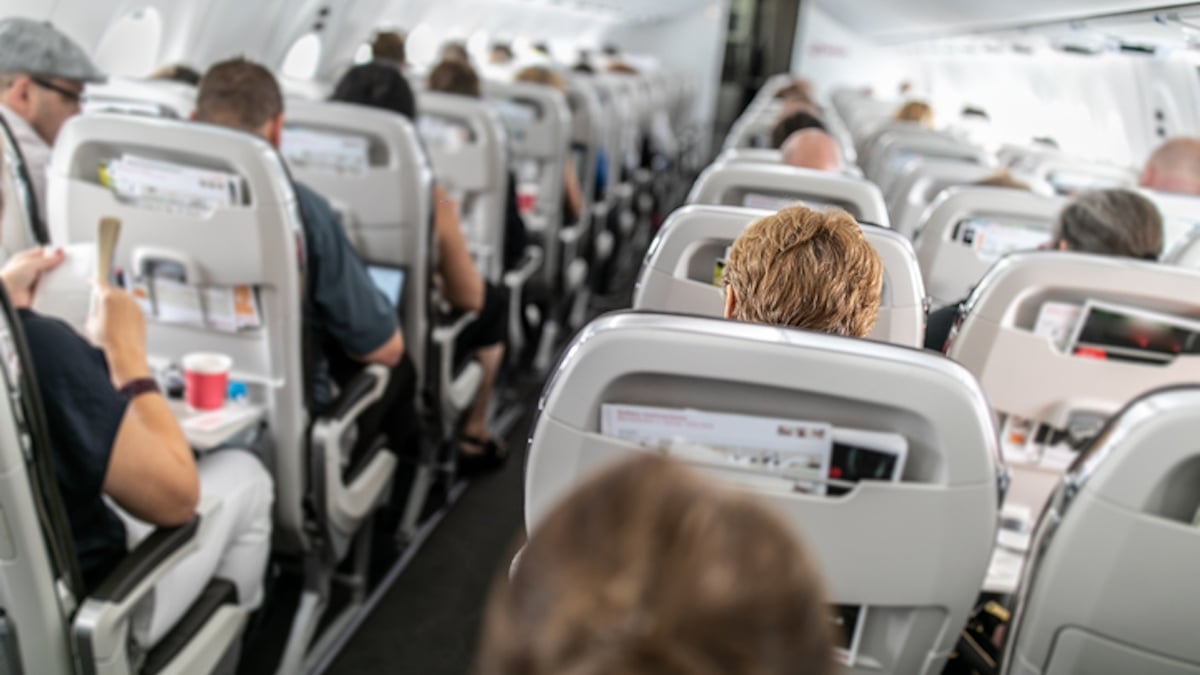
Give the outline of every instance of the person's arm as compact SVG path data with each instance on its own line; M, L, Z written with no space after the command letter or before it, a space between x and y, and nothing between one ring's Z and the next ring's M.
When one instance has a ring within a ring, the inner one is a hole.
M182 525L192 519L199 500L199 481L192 450L162 394L150 392L138 395L131 399L117 432L102 489L134 517L158 526ZM93 337L104 353L114 385L118 388L133 380L150 376L145 350L145 320L136 301L124 291L105 286L96 288L99 299L92 327Z
M484 300L484 283L471 258L457 211L457 205L441 187L435 185L434 192L435 209L434 228L438 247L439 267L443 291L448 302L457 309L463 311L481 311Z
M390 368L398 364L404 353L405 346L402 334L397 328L390 338L381 346L368 354L359 356L351 355L358 361L371 364L378 364Z
M581 217L583 209L583 200L582 191L580 186L573 159L569 155L564 165L564 196L568 207L568 211L576 220Z

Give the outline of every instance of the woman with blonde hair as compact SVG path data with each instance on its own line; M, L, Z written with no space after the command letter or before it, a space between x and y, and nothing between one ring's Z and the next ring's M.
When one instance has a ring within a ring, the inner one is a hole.
M498 579L487 610L477 670L479 675L827 675L836 672L833 619L817 565L787 524L752 497L714 484L677 462L657 455L642 455L615 465L580 485L535 528L513 572Z
M929 128L934 128L934 115L933 110L929 104L923 101L916 100L905 103L897 112L894 117L894 121L900 121L913 122Z

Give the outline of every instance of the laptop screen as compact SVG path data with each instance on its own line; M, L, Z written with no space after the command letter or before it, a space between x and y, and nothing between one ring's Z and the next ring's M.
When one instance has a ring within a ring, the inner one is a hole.
M392 266L373 263L369 263L366 267L368 273L374 283L398 312L403 309L404 292L407 270L402 267Z

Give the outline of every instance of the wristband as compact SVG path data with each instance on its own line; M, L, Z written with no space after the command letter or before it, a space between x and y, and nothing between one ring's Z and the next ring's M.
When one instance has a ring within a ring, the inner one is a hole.
M131 399L139 395L150 392L158 393L160 390L158 383L153 377L141 377L129 381L118 389L118 393Z

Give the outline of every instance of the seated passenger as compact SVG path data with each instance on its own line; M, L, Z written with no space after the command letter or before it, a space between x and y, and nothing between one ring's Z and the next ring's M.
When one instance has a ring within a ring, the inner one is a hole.
M1167 140L1154 151L1147 161L1139 180L1139 185L1144 188L1164 192L1193 195L1200 195L1200 138L1180 136Z
M201 77L200 73L194 69L184 64L173 64L164 66L154 71L149 75L149 79L163 80L176 82L193 86L194 87L198 85Z
M824 585L812 557L785 522L753 498L710 482L678 462L658 456L642 455L606 469L577 486L534 530L511 576L500 574L489 600L476 672L480 675L557 675L567 673L598 675L780 675L796 673L830 675L838 671L834 658L833 631Z
M437 250L438 275L444 297L455 309L465 312L478 312L479 316L460 336L457 346L461 359L473 354L484 370L478 396L463 425L460 453L460 471L467 475L501 467L508 453L490 434L486 420L493 389L503 361L507 331L507 313L508 299L505 290L487 283L475 269L459 219L457 203L436 183L434 189L435 212L434 227ZM393 68L370 63L357 66L348 71L336 86L331 100L388 109L416 122L416 109L414 97L406 79Z
M825 126L817 116L807 111L799 111L789 115L781 117L771 131L771 147L777 149L781 148L786 140L795 132L805 129L815 129L821 131L826 131Z
M790 166L828 172L838 172L842 170L841 150L836 140L825 131L813 128L807 128L792 133L782 145L781 150L783 163Z
M1058 216L1052 241L1048 248L1058 250L1154 261L1159 258L1163 244L1162 221L1160 213L1154 203L1135 192L1123 189L1106 189L1083 192L1064 207ZM927 321L924 348L945 352L948 346L949 338L962 306L961 301L931 312Z
M470 57L465 45L457 41L451 41L443 44L440 54L441 60L452 60L459 61L466 64L470 64Z
M934 128L934 114L932 108L928 103L921 101L909 101L902 106L894 115L894 120L911 122L919 124L928 128Z
M131 549L158 527L174 527L190 522L201 500L221 503L204 523L205 545L188 556L156 584L152 602L136 610L134 636L143 647L154 644L174 626L215 576L235 583L241 606L258 608L263 596L263 580L271 542L271 512L274 489L271 478L256 456L242 449L217 449L196 458L158 386L147 362L145 319L136 300L124 291L107 285L97 287L98 299L89 327L95 347L62 321L30 311L42 275L63 262L62 250L34 249L15 254L0 271L0 277L22 324L44 408L55 473L72 532L85 587L80 591L91 594Z
M563 192L563 223L569 223L577 221L583 215L583 195L576 172L575 163L569 155L564 161ZM515 76L515 81L537 84L553 87L565 95L566 91L566 84L561 75L552 69L542 66L530 66L519 70Z
M344 387L367 364L378 364L392 369L388 387L382 399L360 420L360 443L369 444L381 431L387 435L389 447L398 453L414 447L419 433L415 408L416 375L411 360L407 356L395 309L371 280L361 259L350 245L341 222L328 202L300 182L293 182L304 231L307 258L305 288L305 328L312 331L315 360L312 397L318 412L333 402L332 382ZM201 79L194 116L197 121L233 128L259 136L278 149L284 122L283 98L273 74L260 65L238 58L216 64Z
M504 266L505 270L512 270L517 268L523 260L529 241L528 230L517 206L516 181L513 173L510 169L507 174ZM428 79L428 87L430 91L471 97L477 99L482 99L482 95L479 77L469 65L458 61L442 61L432 70Z
M405 36L398 31L383 31L377 33L371 44L372 59L377 62L382 62L397 68L403 72L407 69Z
M52 147L63 124L81 111L81 99L85 83L102 80L103 76L80 46L48 23L22 18L7 18L0 21L0 112L12 133L22 155L42 219L46 218L46 185Z
M984 187L996 187L1026 191L1033 190L1029 184L1015 177L1005 168L1002 168L972 183L972 185Z
M729 319L800 328L852 337L866 337L874 327L880 305L883 274L881 261L854 218L842 210L819 211L802 206L792 206L754 222L735 240L727 257L724 274L726 296L725 317Z

